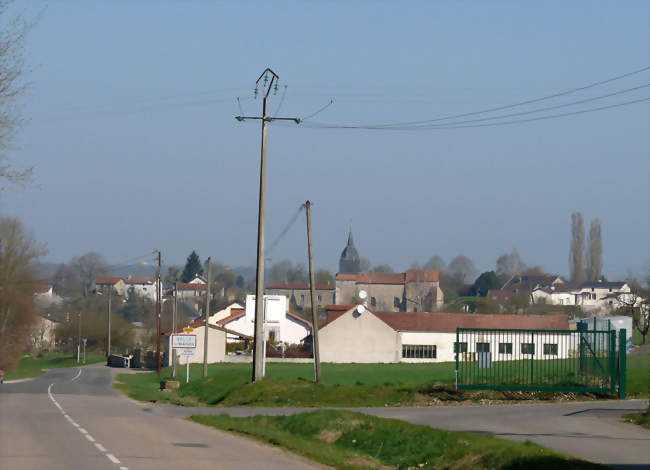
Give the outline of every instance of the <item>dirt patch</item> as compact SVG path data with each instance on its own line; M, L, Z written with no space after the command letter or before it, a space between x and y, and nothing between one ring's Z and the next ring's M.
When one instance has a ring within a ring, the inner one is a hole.
M333 431L335 430L331 430L325 429L316 437L320 440L331 444L335 442L340 438L343 433L343 431L339 430Z

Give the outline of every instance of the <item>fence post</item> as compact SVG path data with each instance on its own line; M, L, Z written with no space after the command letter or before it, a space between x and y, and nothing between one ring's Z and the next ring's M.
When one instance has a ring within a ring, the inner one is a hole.
M615 393L616 389L616 334L615 330L609 330L609 353L608 357L609 361L610 379L610 389L612 393Z
M579 333L579 362L580 372L584 372L586 359L585 355L584 332L588 329L587 325L581 321L577 325Z
M618 386L618 398L622 399L626 398L626 360L627 344L626 329L619 329L619 363Z

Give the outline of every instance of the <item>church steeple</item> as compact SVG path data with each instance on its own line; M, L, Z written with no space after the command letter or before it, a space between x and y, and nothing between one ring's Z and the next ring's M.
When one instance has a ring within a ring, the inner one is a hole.
M344 274L357 274L360 270L360 257L354 245L353 237L351 227L350 229L347 244L342 253L339 262L339 273Z

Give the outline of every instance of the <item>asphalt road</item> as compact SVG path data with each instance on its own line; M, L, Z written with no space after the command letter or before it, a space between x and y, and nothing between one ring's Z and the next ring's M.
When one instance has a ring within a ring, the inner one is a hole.
M290 414L306 410L297 408L250 408L180 407L139 403L125 397L111 387L113 375L124 370L96 366L55 370L37 379L0 386L0 468L15 469L87 469L178 469L325 468L274 448L184 420L192 414L228 414L235 416ZM530 440L553 449L622 470L650 469L650 431L620 421L620 415L647 408L647 400L628 400L528 405L412 407L388 408L361 408L356 411L447 429L483 433L519 441Z
M170 414L152 413L150 407L126 398L111 387L112 371L103 366L89 366L84 368L58 369L34 380L0 385L0 468L9 470L36 469L96 470L153 469L195 470L204 469L321 469L325 467L276 448L200 425Z

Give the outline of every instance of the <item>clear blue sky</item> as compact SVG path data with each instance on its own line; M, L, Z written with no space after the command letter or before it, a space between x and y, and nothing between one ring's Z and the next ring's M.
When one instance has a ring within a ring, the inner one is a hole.
M41 17L26 46L32 86L24 107L28 121L11 156L20 165L37 164L35 185L1 194L0 212L19 216L38 239L49 244L48 260L59 262L95 249L115 264L160 247L167 263L183 263L190 250L234 266L253 264L255 258L260 139L259 124L235 122L238 95L247 114L259 114L261 102L251 100L255 78L269 65L289 88L279 114L304 117L334 99L335 103L313 120L330 123L383 123L433 118L504 105L585 85L650 65L650 1L606 2L284 2L52 1L30 3L27 12ZM480 270L493 269L498 256L516 247L526 263L567 274L571 212L582 211L586 222L597 216L603 222L604 274L613 279L650 266L650 106L647 102L595 113L507 126L419 131L314 129L273 125L268 132L268 241L274 239L304 200L312 199L316 264L335 271L351 220L360 255L400 270L437 253L448 261L461 252L472 259ZM650 71L575 94L509 111L516 112L593 97L650 82ZM270 256L306 262L305 232L302 217ZM556 112L600 106L650 96L649 87L638 91ZM269 102L273 112L281 101L279 95Z

